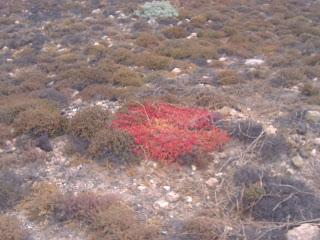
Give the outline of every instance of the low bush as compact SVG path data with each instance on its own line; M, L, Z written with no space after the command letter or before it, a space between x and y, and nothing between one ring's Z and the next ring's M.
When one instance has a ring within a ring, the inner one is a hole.
M237 84L241 82L241 79L237 73L231 70L224 70L226 71L219 72L218 75L219 82L223 85L228 85Z
M111 114L109 111L105 110L100 107L90 107L78 112L70 121L68 125L68 133L76 137L79 137L84 139L89 140L102 129L107 126L108 123L111 119Z
M66 125L66 120L61 116L60 112L56 107L47 105L47 107L38 107L20 112L16 117L13 123L13 125L16 134L30 134L33 136L39 136L46 133L50 136L54 136L63 133Z
M274 87L291 87L296 84L303 81L304 79L304 73L302 69L292 67L290 68L286 68L282 69L278 72L275 75L271 80L271 85Z
M187 32L184 28L177 26L173 26L175 27L170 27L163 30L162 32L164 35L166 37L170 39L174 39L183 38L187 37L188 33Z
M92 157L100 162L105 162L115 164L120 164L133 163L138 160L134 153L135 147L136 149L135 143L132 137L124 132L116 130L109 128L104 128L95 135L90 144L89 149L89 153Z
M24 111L33 109L41 107L43 108L47 108L51 106L47 101L35 98L25 97L27 96L15 95L11 95L11 96L3 98L0 101L0 122L3 123L7 124L11 124L18 114Z
M158 46L159 45L159 41L157 37L154 35L150 33L146 32L141 32L136 40L136 43L137 45L145 48L154 47Z
M19 206L23 209L27 211L27 217L31 220L41 220L49 218L53 215L55 208L55 203L64 196L62 194L56 185L51 183L45 182L41 182L34 186L31 193L25 199Z
M118 85L123 87L130 86L139 86L143 85L144 80L142 75L126 67L122 67L115 71L112 77L112 81L114 85Z
M136 58L135 54L131 51L125 48L116 48L118 49L114 49L111 54L112 60L119 64L130 65L131 65L135 64Z
M178 158L191 153L196 150L208 152L218 149L230 140L227 134L214 126L217 115L206 110L197 108L186 108L172 105L165 103L155 103L157 104L146 103L145 105L137 104L129 106L127 112L119 112L116 116L113 122L113 127L120 129L126 132L134 138L136 142L141 148L140 154L146 154L149 158L167 163L177 162Z
M141 54L137 59L136 65L143 66L151 70L160 70L167 69L169 68L172 61L170 58L152 53L148 53L144 54Z
M148 18L163 18L178 17L178 12L172 4L168 1L154 1L150 2L147 2L143 5L141 10L136 11L136 13L139 17L140 16Z
M29 239L29 235L26 229L23 228L21 223L14 217L4 215L0 215L0 240L27 240Z

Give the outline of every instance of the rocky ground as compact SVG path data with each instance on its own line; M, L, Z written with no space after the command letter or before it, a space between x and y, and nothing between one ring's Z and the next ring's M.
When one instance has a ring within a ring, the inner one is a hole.
M74 1L13 0L0 2L0 218L0 239L69 240L106 239L115 240L130 239L211 240L215 239L268 240L313 240L320 239L320 161L318 153L320 149L320 84L320 2L315 0L237 1L171 1L172 6L178 11L178 16L167 18L147 18L136 14L146 1L98 0ZM195 155L187 164L175 163L170 165L140 156L137 164L128 159L125 164L120 160L110 161L110 155L102 159L92 152L93 144L100 146L95 138L112 117L132 103L142 103L146 101L166 102L179 106L204 108L223 116L215 125L229 134L232 140L221 149L205 155L206 165L199 164ZM105 201L113 202L104 212L98 207ZM98 200L106 194L110 200Z

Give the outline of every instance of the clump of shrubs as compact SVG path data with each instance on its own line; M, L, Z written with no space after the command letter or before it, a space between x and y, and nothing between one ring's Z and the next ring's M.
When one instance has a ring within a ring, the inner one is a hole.
M178 12L172 4L168 1L154 1L150 2L146 2L142 7L142 10L135 11L137 12L135 13L139 16L147 18L163 18L178 17Z
M126 67L122 67L117 70L114 73L112 77L112 81L114 85L118 85L123 87L130 86L139 86L143 85L144 80L142 75Z
M33 136L39 136L46 133L50 136L54 136L63 133L65 126L66 122L60 113L60 112L56 107L51 105L47 105L46 107L41 106L31 109L29 109L19 113L14 120L13 125L16 134L30 134Z
M141 32L136 40L136 43L137 45L145 48L154 47L158 46L159 44L158 38L154 35L150 33L146 32Z
M3 215L0 215L0 240L27 240L29 239L29 235L26 229L22 228L21 223L15 217Z
M111 119L111 114L109 111L105 110L100 107L96 106L97 107L90 107L83 110L77 113L70 121L68 125L68 132L73 136L89 140L89 139L93 138L94 135L102 129L105 128Z
M133 138L127 134L119 130L115 130L110 128L105 128L100 131L93 137L89 147L89 154L95 159L99 161L105 161L116 164L121 164L130 163L134 162L138 160L134 153L135 147L135 143Z
M172 61L170 58L152 53L145 53L147 54L142 54L138 57L137 61L137 65L143 66L151 70L160 70L167 69L169 68Z
M231 70L227 70L220 72L218 75L219 82L223 85L229 85L236 84L241 82L241 80L238 74L235 72Z
M170 39L174 39L183 38L187 37L188 33L187 32L184 28L177 26L173 26L175 27L170 27L163 30L162 33L163 31L164 36Z

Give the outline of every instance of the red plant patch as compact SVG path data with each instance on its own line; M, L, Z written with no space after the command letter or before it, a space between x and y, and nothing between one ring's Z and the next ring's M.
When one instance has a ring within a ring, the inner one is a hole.
M118 113L112 125L116 128L124 131L133 136L137 144L141 147L139 153L145 153L150 159L162 161L166 163L176 162L179 158L196 150L210 152L219 148L228 142L229 138L228 134L214 126L214 122L221 118L218 114L210 112L204 109L181 107L165 103L158 103L154 104L148 103L142 104L131 105L126 113Z

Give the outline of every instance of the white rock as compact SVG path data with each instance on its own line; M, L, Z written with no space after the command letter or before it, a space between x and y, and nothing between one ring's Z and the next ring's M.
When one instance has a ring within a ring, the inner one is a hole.
M143 191L147 189L147 187L143 185L139 185L141 186L138 186L138 190Z
M248 59L245 61L245 65L255 66L256 65L260 65L264 63L264 60L260 59L256 59L254 58L252 59Z
M169 186L164 186L163 189L167 190L165 191L170 191L171 187Z
M320 238L320 232L319 227L309 224L304 224L292 229L288 231L287 236L287 240L319 240Z
M192 33L186 38L189 39L197 38L197 33Z
M157 208L167 208L169 206L169 202L166 201L162 199L159 200L158 200L154 203L154 207Z
M102 10L100 9L94 9L96 10L92 10L92 14L98 14L102 12Z
M172 71L172 73L179 74L183 71L179 68L174 68Z
M314 144L316 145L320 145L320 138L315 138L313 141Z
M194 199L190 196L186 196L185 199L186 202L191 203L193 200Z
M314 157L318 156L317 155L317 151L318 150L314 149L311 151L311 155Z
M219 61L223 62L227 60L227 58L225 57L221 57L220 56Z
M207 59L206 63L207 62L209 64L213 62L213 60L211 59Z
M206 181L206 185L210 187L214 187L217 186L217 185L219 182L217 178L212 178L214 177L210 178Z
M170 202L175 202L179 200L180 196L178 193L172 191L168 193L167 192L166 199Z
M195 165L191 165L191 167L192 171L196 171L197 169L197 167Z
M277 133L277 128L273 127L275 126L269 125L268 128L267 126L265 130L267 134L271 134L272 135Z

